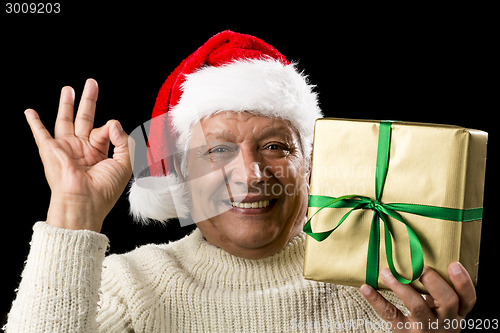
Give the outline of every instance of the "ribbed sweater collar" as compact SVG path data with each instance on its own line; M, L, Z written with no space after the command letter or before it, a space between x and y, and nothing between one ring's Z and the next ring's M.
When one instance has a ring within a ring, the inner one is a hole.
M302 274L303 269L305 234L301 233L290 241L282 250L271 256L261 259L254 260L237 257L209 243L197 228L192 234L179 241L178 254L182 266L191 273L194 279L206 285L236 289L253 288L259 288L264 285L268 287L288 284L293 281L303 281Z

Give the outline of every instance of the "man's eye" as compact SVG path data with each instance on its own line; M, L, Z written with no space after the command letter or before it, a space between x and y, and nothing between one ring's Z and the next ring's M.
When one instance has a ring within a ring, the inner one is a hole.
M235 147L224 145L219 145L210 148L204 153L205 157L209 158L212 160L216 160L232 158L237 154L237 147Z
M211 149L207 152L210 154L217 153L224 153L229 151L228 148L224 147L216 147Z
M280 150L284 151L285 150L289 150L287 149L289 148L282 144L272 143L274 144L269 144L263 148L266 150Z
M218 146L209 149L206 154L208 155L227 154L232 153L236 150L234 148L223 146Z

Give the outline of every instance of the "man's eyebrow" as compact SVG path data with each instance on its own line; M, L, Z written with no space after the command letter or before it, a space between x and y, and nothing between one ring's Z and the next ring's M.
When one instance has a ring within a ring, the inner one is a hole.
M283 140L283 139L288 141L293 140L295 130L291 127L283 125L276 126L268 126L259 131L256 135L256 140L263 140L272 139Z
M284 136L289 137L293 135L292 131L295 130L290 131L291 127L281 126L267 126L263 129L258 132L258 138L260 139L268 137ZM203 133L208 142L209 138L213 140L232 141L236 136L230 131L219 128L211 129Z
M292 128L285 126L269 126L260 131L261 136L283 135L290 136L293 134L290 130Z
M204 132L205 138L220 139L230 139L234 138L234 135L229 131L223 129L217 128L218 129L214 129Z

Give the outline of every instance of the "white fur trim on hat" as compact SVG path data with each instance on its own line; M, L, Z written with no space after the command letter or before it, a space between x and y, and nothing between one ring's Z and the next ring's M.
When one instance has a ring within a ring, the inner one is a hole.
M130 211L135 220L146 223L150 220L156 220L162 222L175 218L187 218L189 214L188 200L185 183L184 185L175 174L169 174L168 175L159 177L144 177L134 179L130 188L129 193Z
M209 115L223 111L247 111L270 117L282 118L289 121L301 136L303 153L308 156L311 151L315 120L322 117L313 85L308 84L307 77L297 72L292 64L286 65L275 59L266 58L258 60L239 60L218 67L208 66L186 76L186 80L182 85L182 95L177 105L170 111L174 128L179 133L185 133L189 131L192 125Z

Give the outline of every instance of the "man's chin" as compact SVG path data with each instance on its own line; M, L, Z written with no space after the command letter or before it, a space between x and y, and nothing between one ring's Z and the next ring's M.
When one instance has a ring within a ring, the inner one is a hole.
M259 253L258 257L262 257L262 252L267 252L271 250L274 246L276 240L276 236L271 238L269 234L266 235L256 234L250 234L245 237L241 237L238 235L230 235L233 245L238 249L244 251L246 257L250 256L251 257L253 253Z

